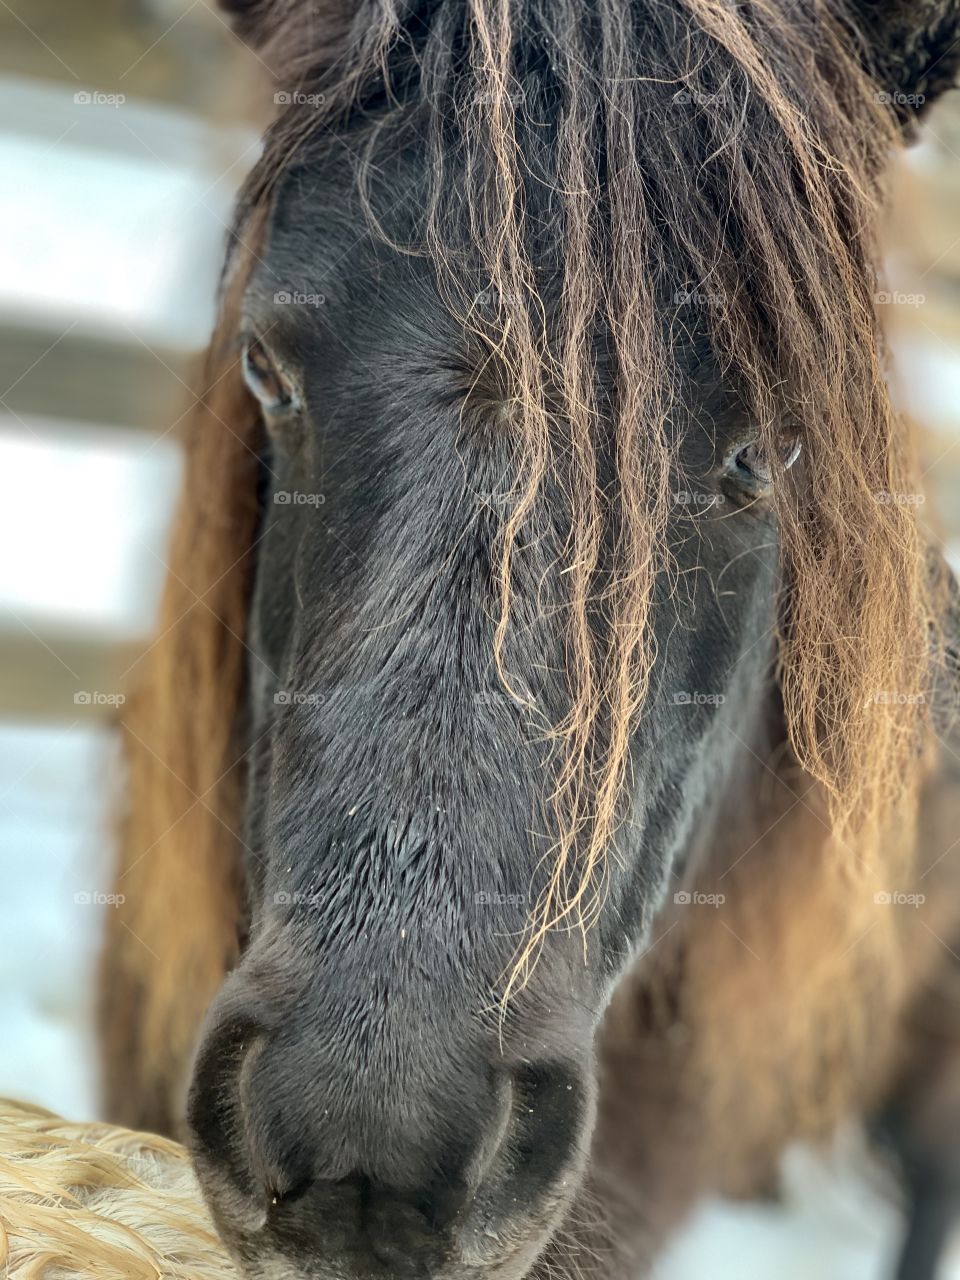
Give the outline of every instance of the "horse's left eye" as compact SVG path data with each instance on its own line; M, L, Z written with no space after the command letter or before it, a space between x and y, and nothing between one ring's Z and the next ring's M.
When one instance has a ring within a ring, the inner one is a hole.
M295 387L289 377L281 370L273 356L259 339L248 339L244 344L242 358L243 375L248 387L260 402L265 412L272 415L290 412L300 407Z
M769 464L760 449L758 441L754 441L739 450L731 461L739 477L752 484L759 485L768 485L772 480L772 474Z
M768 491L773 481L773 468L758 440L754 440L731 453L727 462L728 473L740 484L752 493L759 495ZM800 455L802 443L799 433L795 431L784 431L780 448L780 455L784 469L792 467Z

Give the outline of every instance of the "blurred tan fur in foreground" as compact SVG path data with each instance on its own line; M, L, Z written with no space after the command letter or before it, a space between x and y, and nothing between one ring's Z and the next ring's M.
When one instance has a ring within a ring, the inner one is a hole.
M236 1273L217 1238L183 1148L163 1138L102 1124L70 1124L40 1109L0 1099L0 1272L6 1280L66 1280L83 1274L100 1280L232 1280Z

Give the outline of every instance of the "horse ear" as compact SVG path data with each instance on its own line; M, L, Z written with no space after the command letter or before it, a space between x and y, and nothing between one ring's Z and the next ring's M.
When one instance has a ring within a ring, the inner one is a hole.
M346 38L360 11L368 7L366 0L215 0L215 4L226 14L239 38L258 50L278 46L295 63L300 56L316 55L317 51L334 52Z
M330 90L323 84L332 68L338 68L338 77L348 80L350 67L360 56L374 33L379 31L384 17L396 18L401 7L412 4L417 0L212 0L228 17L236 36L257 55L260 63L283 90L310 93ZM290 91L286 97L281 92L274 96L275 104L294 101Z
M956 87L960 68L960 0L850 0L851 19L861 47L863 59L875 82L880 100L889 103L904 126L909 126L941 94Z
M227 15L236 34L243 40L256 47L266 44L276 32L290 20L290 16L296 5L296 0L215 0L215 5Z

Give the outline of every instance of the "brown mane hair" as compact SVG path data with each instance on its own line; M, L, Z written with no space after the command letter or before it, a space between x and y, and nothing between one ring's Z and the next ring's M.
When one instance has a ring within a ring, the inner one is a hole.
M166 1133L180 1125L185 1065L191 1061L198 1025L225 975L237 960L245 915L242 838L244 733L242 723L246 672L245 629L257 511L256 493L261 425L257 409L240 376L236 340L238 308L259 233L257 219L247 228L246 251L224 286L221 312L185 437L185 481L169 554L169 571L154 641L129 674L132 688L122 721L125 780L119 835L122 856L116 890L126 899L107 925L99 1017L104 1044L105 1096L116 1101L111 1119Z
M242 30L290 91L243 196L233 257L238 279L254 253L274 180L303 145L377 112L356 170L362 185L380 146L407 127L424 129L432 182L419 251L433 258L442 294L502 371L517 443L516 483L504 523L499 562L501 609L494 647L508 689L522 682L505 664L513 588L526 537L536 532L546 491L559 496L570 531L556 573L565 586L569 714L544 729L556 743L553 858L512 982L523 980L547 930L566 924L588 929L602 901L605 861L616 839L632 734L642 717L654 661L649 622L655 584L672 571L666 533L683 378L680 353L689 326L700 327L773 459L785 420L803 436L806 483L779 488L778 513L782 559L780 681L791 750L825 795L841 865L870 861L880 833L897 811L909 822L927 717L925 699L883 700L884 691L920 693L926 686L934 615L914 505L877 499L919 489L910 449L888 401L874 300L880 184L898 124L864 68L862 43L840 3L700 0L468 0L434 5L430 22L412 20L400 0L316 6L289 0L236 3ZM235 302L228 292L209 370L214 392L198 407L159 641L145 661L146 680L128 716L131 777L125 844L149 853L128 882L136 898L173 858L232 893L240 806L236 761L242 752L243 640L254 511L255 418L234 370L229 331ZM670 302L684 285L710 295L693 320ZM551 144L531 159L530 119L549 111ZM594 357L598 332L609 349L613 384L601 385ZM546 232L529 195L535 180L551 190ZM181 1021L212 994L214 974L202 973ZM599 454L614 451L616 484L604 484ZM544 238L553 274L549 299L540 283ZM482 312L474 305L478 277L494 307ZM140 933L134 900L126 927Z

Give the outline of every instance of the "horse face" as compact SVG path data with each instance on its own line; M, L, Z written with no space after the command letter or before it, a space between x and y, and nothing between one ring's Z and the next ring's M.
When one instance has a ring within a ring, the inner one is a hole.
M551 747L543 728L567 714L564 617L552 598L552 567L566 531L545 496L540 535L516 581L504 663L524 697L508 694L492 660L497 616L496 551L515 464L508 409L491 372L442 303L430 263L392 247L408 229L385 195L378 213L386 238L368 231L345 165L333 154L288 174L275 198L267 246L246 298L243 362L269 436L250 628L251 740L247 842L253 915L250 947L212 1009L192 1082L190 1116L199 1171L224 1237L252 1274L320 1278L525 1276L555 1230L583 1178L594 1114L593 1034L617 979L643 942L692 831L765 701L778 570L767 469L752 445L755 433L721 389L707 350L692 343L687 358L692 422L680 442L668 537L678 573L658 586L653 619L657 656L653 685L634 742L627 818L607 870L603 907L586 943L576 929L550 932L527 982L501 1010L499 999L549 864Z

